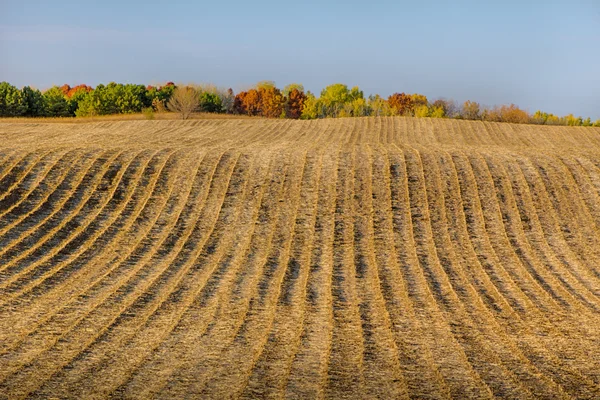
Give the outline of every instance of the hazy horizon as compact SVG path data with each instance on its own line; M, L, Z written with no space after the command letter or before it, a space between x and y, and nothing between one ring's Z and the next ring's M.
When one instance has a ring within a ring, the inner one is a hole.
M468 99L489 105L514 103L531 112L539 109L561 115L570 114L600 119L600 77L597 72L600 61L600 4L590 1L530 1L525 4L514 1L493 2L459 1L451 5L441 1L421 5L407 2L376 1L367 5L354 1L339 4L333 1L284 4L272 1L201 4L105 1L102 5L69 1L60 4L32 1L25 4L9 0L0 3L0 80L19 86L29 85L41 88L64 84L132 83L187 82L209 83L238 90L246 88L261 80L273 80L281 87L296 81L317 94L326 85L339 82L359 87L366 93L387 96L395 92L422 93L430 99L445 98L461 102Z

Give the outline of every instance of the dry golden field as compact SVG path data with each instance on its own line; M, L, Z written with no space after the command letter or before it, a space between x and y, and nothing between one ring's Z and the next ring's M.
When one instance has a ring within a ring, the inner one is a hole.
M448 120L389 117L304 121L248 119L173 121L111 121L82 123L0 123L0 398L114 398L216 398L370 399L425 398L600 399L600 129L534 126Z

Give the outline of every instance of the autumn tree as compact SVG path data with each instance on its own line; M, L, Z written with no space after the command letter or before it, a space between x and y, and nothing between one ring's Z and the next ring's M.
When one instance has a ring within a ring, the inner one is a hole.
M378 94L370 95L368 99L368 103L371 113L371 115L376 116L386 116L391 114L388 102Z
M301 91L299 87L295 87L287 92L286 101L286 117L293 119L299 119L302 115L303 108L307 97L302 89Z
M259 91L255 89L249 89L251 90L239 92L236 96L234 102L234 110L237 114L241 114L251 116L255 116L259 115L261 106L261 100Z
M319 118L320 114L320 105L319 101L316 97L312 92L308 91L306 94L306 97L303 104L301 118L305 120Z
M467 100L463 105L461 110L460 115L463 119L474 120L481 119L481 109L479 103Z
M415 106L413 112L415 117L422 118L429 117L430 115L430 110L428 106L426 105L417 105L419 106Z
M301 84L295 83L291 83L284 87L283 91L282 92L285 97L289 97L290 93L294 90L296 90L299 92L304 93L305 91L304 86Z
M510 104L509 106L504 105L499 108L500 119L502 122L517 123L527 123L530 121L530 117L528 113L524 110L520 109L519 107L514 104Z
M146 95L148 104L152 106L153 109L158 112L164 112L167 108L167 104L175 89L175 85L171 82L159 87L149 86L146 89Z
M285 100L283 95L279 89L274 86L263 86L258 89L259 97L260 101L259 106L260 109L259 114L264 117L271 118L278 118L285 115L284 111L285 107Z
M431 105L433 109L440 109L443 111L444 117L454 118L460 114L460 109L456 102L452 100L441 99L437 99Z
M412 101L412 103L415 108L421 106L428 106L429 104L427 97L424 95L416 93L409 95Z
M194 112L198 110L199 104L199 98L197 90L190 86L182 86L180 87L176 87L167 104L169 110L180 114L183 120L187 119Z
M395 93L388 97L388 104L392 115L400 115L402 116L411 114L413 110L414 106L413 100L411 96L404 93Z

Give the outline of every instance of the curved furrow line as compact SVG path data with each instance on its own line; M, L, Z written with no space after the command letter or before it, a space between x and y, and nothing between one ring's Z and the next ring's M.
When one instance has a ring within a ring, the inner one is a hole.
M314 236L318 212L319 186L322 178L323 152L319 147L309 148L308 143L302 148L308 148L299 195L301 204L305 206L299 210L294 223L293 239L280 294L277 302L275 316L268 340L250 374L247 386L241 396L243 398L252 398L259 396L274 398L284 397L294 357L298 351L306 312L306 296L311 257L315 245ZM319 136L325 135L330 124L319 124L321 131L317 131Z
M600 246L598 225L587 204L589 199L572 172L558 157L553 157L549 160L540 159L537 164L537 168L548 190L548 196L553 206L554 213L550 212L550 221L554 234L545 233L547 237L554 238L548 243L556 244L558 248L566 248L567 251L556 252L568 274L561 275L561 281L570 281L565 283L582 302L588 304L594 311L598 311L600 290L598 279L589 271L588 264L597 265L600 261L598 246ZM562 177L562 185L556 184L558 177ZM569 258L564 257L565 252ZM571 282L574 278L575 282Z
M80 165L71 166L55 187L49 190L42 191L41 195L34 195L35 200L30 201L30 208L21 210L18 207L13 210L14 214L11 218L5 217L0 222L0 243L1 251L5 252L10 245L23 240L26 236L40 228L44 221L63 207L68 198L72 195L72 191L81 183L82 179L93 171L97 172L99 168L106 164L108 152L104 152L104 156L101 152L91 151L79 159Z
M508 138L508 143L510 143L512 147L520 148L525 147L525 148L533 146L531 141L530 141L520 133L514 130L511 124L507 124L495 122L490 122L490 125L495 132L500 132ZM552 141L545 143L551 147L554 147L554 143Z
M536 165L539 174L548 190L548 197L554 207L552 215L555 222L553 225L560 230L561 235L559 239L565 244L569 246L580 261L577 265L586 264L598 264L600 260L600 252L598 248L600 240L600 218L598 218L598 194L591 191L581 179L582 177L578 170L566 165L565 161L560 156L539 156ZM580 281L586 281L592 277L588 276ZM578 269L582 272L588 268ZM559 184L558 177L562 177Z
M580 185L581 190L585 193L589 209L596 219L598 224L600 221L600 169L589 159L589 155L585 156L572 156L574 165L570 166L571 170L581 170L581 174L574 173L578 180L582 180L583 182L577 181ZM596 266L588 264L587 267L590 273L594 275L595 279L600 278L600 269ZM583 177L579 179L579 175L583 175Z
M378 121L376 118L366 118L361 120L362 126L362 130L364 133L362 142L366 145L372 145L380 142L381 129L374 129Z
M320 124L322 129L318 131L319 133L312 134L309 131L306 135L309 148L315 149L319 149L326 148L333 145L331 138L335 133L339 131L341 127L341 124L334 124L329 120L317 120L314 122Z
M557 161L561 163L570 175L570 180L575 183L574 190L577 191L585 208L585 212L593 221L596 228L600 227L600 192L595 187L592 177L581 161L581 157L571 155L567 156L557 156ZM592 270L588 272L593 273L595 279L600 278L600 272Z
M546 240L542 232L532 198L532 194L521 170L516 164L521 156L516 155L506 156L498 155L500 168L505 168L511 184L505 189L511 193L508 197L508 201L515 203L507 205L507 212L517 212L506 219L510 223L508 227L511 246L519 258L522 267L514 270L518 276L516 280L540 310L550 316L558 311L565 312L572 306L579 307L579 302L572 297L554 277L548 274L544 265L549 263L554 255L548 247L544 246Z
M573 307L582 311L585 307L596 312L594 303L589 300L586 295L587 290L583 289L579 292L573 289L577 277L572 278L569 263L579 263L577 254L573 253L572 248L566 243L562 230L566 227L559 227L554 207L565 207L552 202L549 193L552 189L548 180L539 174L532 160L528 157L519 157L517 163L521 175L525 180L525 189L529 195L525 197L525 205L531 207L528 216L532 228L528 233L532 250L539 254L534 258L539 259L540 263L535 269L536 276L543 286L561 298L564 306L568 308ZM556 268L562 264L566 266L566 274L561 274L562 270ZM561 212L568 212L566 209Z
M44 291L38 293L34 290L31 296L34 300L28 302L21 300L19 306L27 307L28 314L35 312L34 317L38 327L43 324L65 307L72 307L71 302L79 299L83 296L90 301L99 297L89 292L100 282L107 284L109 280L103 280L127 258L134 247L132 246L127 251L119 252L118 256L114 257L110 254L110 267L105 265L100 269L101 261L96 260L104 254L100 251L96 251L95 261L91 256L93 252L89 251L79 256L83 258L78 263L75 259L72 264L75 269L68 280L61 280L60 284L55 285L56 281L52 282L53 276L46 281ZM132 229L129 223L129 232L140 235L139 227ZM94 266L94 268L80 268L80 264L87 263ZM72 311L68 313L70 318L74 315ZM85 307L79 307L78 311L83 311ZM26 314L22 310L21 315ZM122 236L127 237L128 233ZM94 270L91 274L89 270Z
M497 262L487 263L488 256L484 250L478 255L490 276L494 283L518 312L524 314L530 307L529 303L543 315L552 315L559 311L563 313L560 303L547 293L538 280L530 252L529 243L525 231L531 229L529 222L529 216L524 212L522 207L523 201L521 187L513 186L514 182L506 169L507 164L511 162L498 156L493 157L485 155L486 168L492 176L496 194L496 199L504 228L500 232L506 233L491 242L499 258ZM494 237L498 236L495 231L488 229L487 237ZM516 292L509 289L504 282L512 282L511 286L515 286ZM519 291L527 297L521 301L516 298ZM495 272L495 265L504 267L499 272ZM472 240L476 242L477 236L472 234ZM505 271L508 275L504 277L496 274L504 274ZM484 183L479 182L479 187L484 187ZM485 215L489 216L494 214L486 213Z
M212 257L197 260L205 269L202 287L196 292L187 292L195 297L186 299L187 307L177 323L178 328L185 325L191 337L173 338L179 341L172 346L183 355L182 360L169 365L169 376L154 390L160 392L161 396L176 397L197 391L189 386L202 377L198 377L198 364L211 357L211 353L218 353L223 346L218 340L228 341L228 329L236 329L228 323L228 314L233 312L233 300L227 301L224 297L232 292L245 275L253 275L254 259L261 257L261 251L265 251L263 241L269 244L271 228L269 213L276 205L274 199L279 192L282 176L273 175L285 168L272 158L269 165L252 165L252 175L245 182L241 199L246 199L243 203L231 204L231 211L235 214L237 230L233 232L217 227L215 231L222 235L225 245ZM243 294L233 293L233 297L245 300ZM205 377L212 376L207 369L200 374ZM185 383L173 388L172 381ZM223 333L215 338L215 332Z
M480 136L485 138L485 145L490 147L493 146L502 146L506 143L504 138L497 136L499 135L492 134L490 130L484 128L482 129L480 128L484 125L484 121L468 121L467 126L474 136Z
M445 154L438 155L440 163L436 163L438 171L434 172L442 190L446 223L444 228L436 229L445 233L451 244L445 245L441 242L438 247L440 254L450 247L450 252L455 254L446 257L445 268L450 268L448 274L452 279L456 294L460 297L465 309L476 327L486 339L485 345L494 351L516 381L537 398L546 397L564 396L563 392L557 384L541 375L527 357L531 358L531 352L525 354L519 349L518 344L509 333L519 338L532 336L531 329L522 323L520 314L529 319L539 318L530 302L514 283L502 266L511 258L496 254L496 247L502 239L495 236L503 230L493 230L491 235L485 230L494 225L498 226L502 223L492 218L496 211L489 206L495 193L480 191L480 182L476 181L470 165L462 154ZM481 180L485 182L482 189L492 184L485 179ZM491 181L491 176L481 172L481 177L485 177ZM499 379L494 385L502 384L505 380ZM442 182L446 182L445 188Z
M37 152L31 152L24 155L16 162L12 164L0 181L0 219L8 207L20 199L20 195L14 195L12 200L6 198L12 195L13 191L20 185L22 185L22 181L29 176L30 180L38 174L32 174L32 170L36 167L40 167L41 160L45 157L52 154L52 152L47 150L41 154Z
M2 219L15 208L25 201L28 197L44 180L47 176L58 163L71 152L64 150L55 150L46 152L28 169L27 173L17 178L18 180L0 196L0 219ZM4 269L0 267L0 272Z
M121 345L130 351L112 355L116 358L125 357L122 363L107 363L109 359L103 360L102 369L109 369L104 378L112 379L111 369L121 370L120 365L129 365L130 369L119 374L120 379L109 382L102 380L97 383L104 384L107 393L115 393L127 397L127 386L136 381L136 377L141 376L143 380L148 379L144 369L146 360L154 359L160 347L174 331L183 313L192 304L194 295L202 289L201 272L194 266L209 238L214 232L218 217L222 218L221 209L227 195L233 195L232 186L242 181L239 174L245 174L245 162L238 163L239 159L228 154L223 154L212 173L209 184L203 187L202 205L195 215L195 222L187 227L183 238L174 238L170 240L179 240L176 250L169 256L170 274L175 274L175 285L171 285L168 294L161 293L160 303L131 339ZM151 382L144 381L139 389L134 390L135 394L150 390L162 379L158 376ZM163 252L169 252L166 246Z
M189 355L208 327L220 297L217 284L221 281L227 283L231 278L229 269L236 271L250 239L243 236L247 229L254 229L258 212L254 206L256 201L260 202L264 185L260 183L265 179L268 166L256 164L256 158L244 155L240 159L227 186L225 187L219 202L212 206L217 208L212 225L195 243L189 242L184 246L195 253L180 261L185 264L186 273L155 314L145 326L144 330L152 332L155 340L151 347L151 353L142 364L137 365L130 377L115 389L115 393L124 393L125 397L131 396L132 388L134 393L154 397L167 383L173 373L177 373L185 363L192 365L195 359ZM148 369L161 371L152 382L146 382ZM163 320L166 327L164 332L157 331L154 325ZM242 220L246 230L233 230L232 223L236 226ZM141 341L145 341L144 335L137 335L132 342L132 346ZM246 211L242 213L244 206Z
M433 121L431 122L432 126L432 131L433 139L435 144L438 145L445 143L447 141L445 140L446 136L445 131L446 125L442 124L441 124L437 121Z
M265 128L263 132L252 145L261 147L266 146L274 146L281 144L281 139L285 136L287 132L295 121L287 119L280 121L268 119L265 123Z
M440 371L444 377L452 396L461 396L488 398L492 396L492 392L486 383L474 368L460 342L464 338L453 333L466 334L465 327L458 323L450 323L443 310L451 306L449 302L452 292L452 288L442 269L436 253L431 230L431 220L421 159L417 150L405 150L404 155L404 163L406 170L406 181L408 198L405 204L409 204L410 220L410 228L412 232L411 243L413 261L403 272L409 286L408 290L415 303L415 308L423 315L419 316L435 334L431 340L447 342L433 347L435 361L439 363Z
M353 167L355 172L353 204L354 214L353 228L354 232L354 260L357 294L363 337L364 352L363 357L365 381L365 392L368 397L381 398L385 397L408 398L408 389L398 356L398 347L394 335L389 311L383 296L375 249L374 213L372 180L373 174L372 168L374 159L373 150L369 145L357 150Z
M246 148L254 148L256 147L261 148L268 147L268 142L264 142L263 139L265 137L269 137L275 135L278 127L275 123L268 124L268 121L261 121L260 123L256 123L252 125L252 129L248 129L248 133L246 137L242 137L243 140L239 142L238 146Z
M470 196L465 197L465 200L474 199L464 206L467 220L467 225L471 225L473 222L480 221L490 220L490 216L495 214L493 208L487 213L483 213L479 216L479 209L484 207L487 204L481 204L490 201L491 197L482 200L478 191L478 186L485 186L486 182L478 183L473 168L473 161L469 159L463 153L457 153L452 156L451 161L455 166L461 186L461 193L475 192ZM492 230L486 231L484 226L479 229L475 225L470 234L472 242L484 242L484 246L489 248L486 243L490 243L490 236L495 236L496 232ZM531 282L535 284L536 278L545 283L536 286L543 286L548 279L543 273L539 273L540 267L537 263L534 267L529 268L537 272L532 277ZM513 309L518 312L525 312L523 306L530 306L526 301L522 301L515 299L514 294L511 294L511 301L518 305ZM487 257L497 251L493 249L490 251L485 249L479 252ZM521 264L520 269L528 269L528 266ZM539 262L536 258L532 257L534 263ZM545 302L546 307L551 307L550 303ZM526 279L519 279L518 282L524 282ZM558 305L554 311L560 311ZM478 171L485 176L485 171ZM487 270L493 271L493 266ZM511 290L510 293L517 293ZM505 246L510 244L505 242Z
M126 271L112 271L93 288L94 293L86 293L88 298L93 296L94 302L83 306L79 304L77 310L92 310L69 329L63 327L62 331L74 329L71 335L77 337L77 330L85 332L90 330L90 325L100 334L94 338L73 358L58 371L35 394L44 396L57 395L66 396L77 391L79 397L88 397L90 369L97 378L94 382L95 390L104 396L110 391L97 385L103 377L114 380L116 375L100 374L108 355L115 357L115 347L127 342L127 335L135 334L138 326L143 325L145 316L145 308L156 298L162 299L163 289L177 272L171 265L164 257L170 255L170 248L165 245L168 237L174 234L173 229L177 220L181 226L185 224L182 213L187 206L192 194L194 179L189 179L184 170L199 170L199 161L188 155L187 160L181 161L177 173L169 172L164 174L177 176L166 183L169 189L155 209L159 211L151 220L151 229L147 230L145 238L134 245L130 246L133 250L120 264L120 268ZM139 219L148 220L141 214ZM201 189L196 184L196 191Z
M513 199L511 184L502 163L494 161L495 157L479 155L469 156L471 165L474 170L474 178L477 179L479 188L486 188L486 184L480 177L489 175L493 186L487 189L488 191L496 191L497 195L488 195L487 200L493 201L493 206L486 208L483 217L490 218L497 215L497 220L502 222L504 229L497 228L489 228L487 236L498 236L500 231L506 234L500 234L500 238L503 243L495 246L496 252L505 260L520 256L512 249L518 241L523 242L527 241L524 233L520 215L517 209L517 199ZM549 316L554 315L559 310L558 309L548 312ZM514 282L524 282L527 278L519 278ZM491 221L490 225L498 226ZM528 216L527 216L526 222L530 221ZM528 269L524 265L521 269ZM539 309L543 312L543 307Z
M94 392L101 392L105 396L124 396L125 387L132 375L163 341L175 327L178 318L183 312L182 308L174 307L176 303L168 301L175 296L181 297L182 285L192 266L191 262L184 263L180 258L189 242L199 220L201 207L198 202L198 191L202 190L202 208L208 195L207 171L204 167L202 174L198 175L199 182L194 188L194 194L187 206L186 214L194 212L193 221L190 225L185 223L189 216L181 216L181 227L170 233L170 238L162 244L160 253L165 253L168 257L159 261L170 266L141 297L128 308L114 325L85 357L72 364L74 368L68 368L66 379L57 379L57 382L71 382L71 387L77 387L81 396L85 397ZM224 155L219 162L218 173L229 164L233 167L232 156ZM98 377L92 382L84 379L92 372ZM213 173L217 165L213 165ZM47 392L53 392L50 387ZM118 343L117 347L112 343Z
M438 144L436 139L435 130L433 119L427 118L415 118L416 120L417 129L420 135L422 141L422 145L427 146L434 146Z
M520 198L524 196L518 186L513 186L510 176L515 174L510 174L505 170L505 166L511 162L507 161L502 163L495 160L498 158L486 157L486 164L485 169L489 170L494 176L494 184L499 191L498 198L498 203L502 209L502 217L507 235L509 238L510 247L514 247L517 255L522 259L523 253L517 248L519 242L526 244L528 240L525 235L525 230L531 230L531 224L529 215L535 216L536 211L520 211L518 203L524 201ZM554 319L556 315L559 311L565 315L569 315L568 311L563 312L558 309L555 303L552 311L546 310L545 312L550 319ZM549 303L543 302L537 306L540 310L544 310ZM528 278L516 279L516 282L523 282ZM522 270L526 270L531 267L524 265ZM535 275L532 275L532 281L535 281ZM535 274L540 267L537 267Z
M537 389L540 383L547 383L536 379L537 371L530 367L524 357L513 354L516 348L506 335L502 327L497 324L496 318L510 316L512 312L509 305L502 302L502 298L494 293L494 287L486 285L477 277L472 276L482 269L478 261L469 251L472 245L468 242L466 228L468 218L460 211L474 207L472 198L461 193L456 176L455 167L449 154L421 152L422 163L432 232L436 232L433 239L441 269L439 279L448 281L452 291L439 302L445 313L454 320L450 325L453 334L461 345L474 368L485 382L496 397L523 398L533 398L531 389ZM523 385L522 378L534 380L535 385ZM515 366L519 367L517 376L513 371ZM467 213L468 217L473 218L473 214ZM472 284L478 285L476 290Z
M356 278L354 268L354 239L352 199L354 194L354 173L352 169L355 155L352 147L339 151L338 156L333 241L333 259L331 283L333 315L333 324L331 345L328 364L327 379L327 384L325 388L325 397L334 398L341 398L348 393L353 393L358 399L365 396L364 358L364 343L359 306L356 290Z
M432 121L433 128L433 132L436 141L436 145L444 146L451 142L452 134L448 124L443 124L437 121Z
M70 164L66 167L58 164L54 167L58 170L52 173L32 191L26 199L4 216L0 225L0 257L20 243L28 236L39 228L53 211L59 209L71 190L74 182L78 182L93 164L99 155L94 152L88 152L86 156L82 154L76 161L70 160L64 162Z
M56 160L52 161L52 165L36 177L34 182L27 182L22 190L17 189L13 194L14 201L9 207L5 208L0 219L0 263L5 264L6 260L2 261L3 255L10 246L12 238L5 238L6 232L38 207L58 186L62 182L69 171L72 167L79 168L78 162L85 162L85 157L77 150L72 150L67 152L63 152Z
M251 372L267 343L270 329L272 329L277 300L281 292L282 283L288 263L293 234L294 225L289 222L296 219L299 204L301 183L306 169L306 154L302 152L294 152L287 156L290 165L286 166L285 175L278 195L274 196L275 208L268 249L261 271L234 289L233 294L248 300L243 312L233 312L237 321L231 323L237 327L227 331L221 330L217 340L213 341L210 345L219 348L223 338L228 342L221 352L219 359L207 369L200 369L213 379L197 379L192 386L191 393L202 393L205 397L220 398L226 396L239 397L247 385ZM229 367L232 363L238 364L234 370Z
M290 119L286 119L282 121L271 120L271 124L272 124L269 128L269 135L261 135L261 140L256 144L269 145L278 145L283 142L283 139L286 138L286 135L290 134L290 131L296 131L292 128L296 121Z
M379 133L378 141L373 144L375 145L389 145L391 142L391 131L389 121L388 119L377 115L376 119L377 123L376 122L377 129L376 129Z
M74 219L66 223L61 221L60 228L47 233L30 248L13 258L10 263L17 272L10 281L8 286L0 289L0 293L10 293L14 296L18 296L38 286L41 282L45 283L44 291L79 267L70 261L77 260L78 256L85 252L98 251L97 244L107 244L110 238L103 236L109 226L116 235L118 230L113 225L114 220L122 221L125 215L133 214L143 203L130 202L137 186L129 184L130 180L121 180L116 190L106 205L91 219L84 209L80 213L84 222ZM147 186L153 187L166 164L172 162L173 153L169 150L161 153L167 153L163 156L156 154L143 170L137 170L140 175L140 191ZM48 278L52 279L50 286L46 282ZM71 268L65 269L66 264ZM97 242L100 237L101 241Z
M146 288L142 295L134 302L130 304L127 308L95 344L95 346L87 351L85 357L73 362L72 368L64 369L69 373L65 379L57 379L57 382L71 382L73 387L82 388L81 396L86 397L87 390L99 390L97 383L104 383L103 392L107 394L114 390L119 385L110 373L106 374L106 369L119 369L122 365L114 365L111 361L119 357L120 349L113 346L115 342L121 345L130 345L130 341L135 339L134 335L138 336L138 326L146 327L150 325L149 319L157 318L156 312L179 284L183 276L187 273L187 269L169 268L160 273L160 277L154 280L151 287ZM105 371L103 378L94 383L91 387L85 382L85 378L92 370L97 372L101 370ZM144 345L148 346L148 342L144 339ZM46 390L52 394L51 387ZM128 352L126 360L130 360Z
M341 125L341 137L343 145L346 149L352 147L356 144L359 137L360 133L358 129L358 123L355 118L345 117L347 118L340 118L338 123Z
M450 398L450 392L434 361L430 346L434 343L427 341L407 293L407 284L401 273L401 263L409 262L406 251L402 246L406 245L402 235L407 233L407 206L402 201L403 197L401 184L403 180L402 169L393 150L382 146L373 153L371 192L373 252L378 270L376 285L380 287L381 294L390 320L393 337L398 351L397 355L409 396L420 398Z
M16 149L3 149L2 157L2 161L0 165L0 182L2 182L7 174L9 174L12 169L25 157L22 152Z
M497 332L492 328L495 324L493 315L486 315L487 310L470 284L470 279L463 275L463 269L476 269L478 264L468 265L467 260L456 252L462 249L454 249L454 242L461 233L457 228L463 222L454 213L463 204L457 204L460 195L448 198L447 193L452 182L440 176L440 165L444 166L448 162L441 154L422 151L419 153L423 175L426 207L424 211L428 215L432 244L436 248L430 250L433 260L428 279L433 288L439 287L435 296L440 309L451 322L449 328L474 370L496 397L523 398L532 398L531 391L523 386L517 377L508 366L503 365L505 346L510 345L501 332Z
M314 247L314 229L316 224L319 187L320 182L323 156L322 152L311 152L306 155L306 161L300 187L300 204L304 205L294 220L293 239L280 294L277 302L274 321L268 337L268 342L263 347L261 354L251 372L248 383L241 396L243 398L282 398L288 381L293 359L300 344L300 336L306 311L304 306L306 293L306 286L310 265L310 255Z
M53 207L49 209L43 208L32 214L30 216L33 221L37 221L35 225L28 227L27 231L20 235L24 238L38 232L49 233L53 228L52 224L59 225L68 221L79 213L80 210L92 195L96 187L107 173L113 164L117 163L117 157L123 157L123 153L112 152L105 157L100 157L94 162L94 166L89 169L83 177L78 178L77 186L70 185L70 190L66 190L67 192L65 198L60 200L59 204L53 204ZM27 302L21 301L18 308L25 306ZM55 198L54 193L50 196L49 200ZM114 170L116 174L119 167L117 165ZM59 190L57 196L61 196ZM0 316L3 314L0 309ZM23 313L20 318L24 318Z
M10 251L6 251L2 256L8 260L5 262L4 267L9 267L16 264L16 268L24 269L25 265L17 264L20 260L35 250L35 247L45 243L51 236L54 232L56 226L62 226L62 221L61 221L53 216L54 226L47 227L48 221L44 221L43 228L37 230L30 233L30 234L23 243L17 243ZM112 174L109 179L112 179L119 169L120 165L113 166Z
M489 156L486 160L494 176L498 176L500 180L494 184L500 183L503 187L502 192L505 196L498 202L501 206L507 234L510 239L511 246L515 251L521 261L523 261L517 242L527 242L521 221L521 216L518 202L523 194L514 192L520 190L519 186L512 186L515 173L509 174L504 168L508 164L504 163L495 164L496 160ZM538 342L541 338L542 343L536 343L532 340L527 343L532 348L532 352L542 354L548 352L542 348L543 342L548 335L555 335L557 328L563 331L557 338L579 329L587 330L585 326L573 326L570 322L570 312L565 310L559 305L555 304L549 309L537 299L534 302L550 322L545 324L539 319L530 322ZM544 359L535 356L531 360L537 368L550 376L556 382L569 392L580 389L583 391L589 388L591 383L588 379L583 378L571 368L566 368L560 373L560 368L549 370L551 366L562 365L568 358L561 359L552 354L548 354ZM528 270L531 266L523 265L518 273L526 273L528 277L516 278L515 282L520 283L529 280L537 284L535 277L530 276ZM562 341L553 340L551 336L545 346L552 352L559 348ZM525 288L525 293L530 288ZM581 337L581 333L575 336ZM579 395L584 395L582 391ZM542 291L539 287L537 290Z
M334 221L336 190L339 157L335 151L326 151L323 155L318 191L317 210L314 227L314 244L310 256L310 265L306 282L306 295L303 306L305 310L304 318L300 336L300 344L294 356L287 383L285 397L299 399L323 397L326 383L328 367L328 361L332 343L333 314L332 282Z
M560 360L570 360L569 352L578 347L583 348L594 344L574 338L587 337L578 329L573 329L574 326L570 317L570 312L557 319L559 312L547 316L535 309L529 310L517 310L522 318L512 318L500 319L510 333L519 341L529 342L526 348L535 349L534 341L540 341L542 345L539 350L541 353L556 352L557 348L564 347L557 339L563 335L573 338L567 345L567 351L562 350L559 356ZM473 168L473 179L478 179L474 186L466 182L465 187L475 187L479 194L483 208L483 215L486 220L487 234L491 242L496 243L495 236L499 236L502 230L502 216L496 196L493 180L499 179L496 175L493 178L485 160L480 156L470 156L470 162ZM496 249L511 249L508 238L504 235L498 242ZM518 326L522 326L531 334L525 335L519 330L513 330ZM506 264L509 256L504 256L497 251ZM586 373L586 375L596 381L595 374ZM528 338L536 337L536 340L523 340L523 337ZM540 356L534 354L528 358L536 359ZM485 176L489 182L483 184ZM506 214L504 218L512 218ZM484 235L477 231L476 235ZM555 332L560 329L559 335ZM575 366L571 363L571 368Z
M584 136L588 142L590 146L585 146L585 148L592 149L596 149L600 148L600 130L597 128L578 126L580 127L573 127L579 132L577 132L580 136Z
M145 155L143 151L130 157L123 156L124 165L123 169L118 157L104 174L92 197L83 204L80 214L91 217L87 224L94 229L89 229L90 233L102 228L104 222L110 218L114 221L130 199L137 182L141 179L141 175L152 158L152 153ZM44 323L53 314L49 312L52 307L61 306L52 301L52 295L56 295L56 291L52 290L54 286L51 281L28 292L29 296L20 298L5 305L2 311L7 310L8 316L2 319L2 323L18 328L13 330L22 334L16 337L17 341L22 340L33 332L40 323ZM67 260L63 267L73 268L79 271L87 269L79 267L86 264L84 259L81 264L74 260ZM94 246L90 246L87 252L94 251ZM80 235L88 234L85 229ZM61 223L59 218L56 223ZM10 314L14 308L15 312ZM60 263L54 267L62 265Z
M492 128L492 122L484 121L479 122L489 136L496 138L500 146L504 146L512 143L512 138L508 136L504 130L496 130Z
M524 130L522 129L520 125L511 124L507 123L495 122L492 124L496 125L497 129L501 130L503 129L507 131L510 137L516 137L521 144L525 147L529 148L537 146L536 142L540 140L535 137L531 137L525 134ZM555 148L555 144L550 141L545 145L549 144L551 148Z
M180 369L171 377L170 382L177 381L190 382L174 390L164 388L160 396L177 397L190 392L198 396L207 380L221 378L216 370L219 358L223 358L225 349L235 340L237 332L241 329L251 304L257 295L253 288L257 286L258 279L267 266L269 251L273 240L275 223L282 191L290 173L290 159L284 161L284 155L280 154L272 160L272 165L265 176L266 180L260 187L260 193L256 198L257 202L245 213L253 217L252 223L248 225L248 231L242 236L245 240L236 240L244 246L226 258L217 274L213 274L204 291L198 299L200 305L204 310L194 310L193 318L204 321L201 328L202 336L190 353L191 364L188 368Z
M93 342L94 338L102 333L101 325L104 321L102 314L96 310L86 310L87 314L74 328L76 333L69 335L74 329L61 329L61 323L69 322L69 318L57 318L58 329L51 332L59 332L58 338L55 334L46 339L42 334L41 340L48 345L41 349L39 345L33 349L37 352L42 351L41 355L37 353L34 360L27 364L18 366L3 384L16 391L15 396L29 395L42 385L46 380L51 378L56 372ZM165 166L172 157L172 152L160 162L159 166L156 170L149 164L151 169L149 175L153 178L147 177L150 184L145 185L142 178L141 185L148 193L160 192L163 185L156 185L160 175L166 177L171 171ZM150 195L149 193L140 203L145 205ZM167 189L166 198L170 195L171 190ZM20 382L15 384L10 382Z

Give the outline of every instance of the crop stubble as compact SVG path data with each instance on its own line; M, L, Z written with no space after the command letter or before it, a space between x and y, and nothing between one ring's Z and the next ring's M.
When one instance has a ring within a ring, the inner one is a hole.
M431 119L377 117L312 121L268 120L121 121L80 124L0 123L0 327L0 398L546 398L600 398L600 130Z

